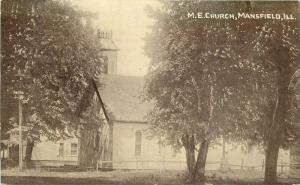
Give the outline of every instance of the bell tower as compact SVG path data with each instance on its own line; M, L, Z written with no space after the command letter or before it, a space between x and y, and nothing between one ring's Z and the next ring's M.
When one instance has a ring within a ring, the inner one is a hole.
M106 32L108 31L105 31L97 30L97 35L100 41L101 47L101 52L104 57L104 66L103 73L106 74L117 74L117 55L119 50L114 42L112 38L112 31Z

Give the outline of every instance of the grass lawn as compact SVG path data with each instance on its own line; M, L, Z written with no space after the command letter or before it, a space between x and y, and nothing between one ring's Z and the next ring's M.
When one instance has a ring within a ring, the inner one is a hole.
M7 184L42 185L101 185L99 184L108 185L181 185L186 184L184 180L184 171L167 171L139 170L141 171L133 170L119 170L104 172L88 171L90 172L54 172L33 170L29 170L21 173L13 170L3 170L1 174L1 181L3 185ZM233 170L235 171L228 171L224 172L218 171L207 171L206 174L208 182L207 185L262 185L263 177L261 172L257 171ZM282 184L300 184L300 171L293 174L281 174L278 181Z

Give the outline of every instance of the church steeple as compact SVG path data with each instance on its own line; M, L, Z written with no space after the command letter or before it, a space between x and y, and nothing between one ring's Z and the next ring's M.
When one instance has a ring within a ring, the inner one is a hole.
M104 67L103 72L107 74L116 74L117 72L117 55L119 50L114 42L112 38L112 31L107 32L105 31L98 30L97 33L99 39L101 44L101 50L102 54L104 57L104 63L105 63Z

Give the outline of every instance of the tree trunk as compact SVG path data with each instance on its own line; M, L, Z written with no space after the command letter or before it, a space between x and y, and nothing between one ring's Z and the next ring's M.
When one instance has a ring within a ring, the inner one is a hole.
M206 140L205 140L201 142L200 147L198 151L197 160L192 174L191 181L194 182L196 181L196 179L204 180L205 178L205 168L207 156L209 144L210 143Z
M186 156L187 168L189 179L192 175L192 174L195 164L195 143L194 136L192 136L186 135L182 137L182 141L186 152Z
M32 139L27 139L27 142L25 154L25 162L26 168L30 168L31 167L31 163L32 153L34 145L34 141L30 140Z
M277 97L276 104L274 108L272 122L269 132L269 135L267 145L266 156L265 175L264 180L266 185L268 185L275 184L277 180L277 164L278 156L280 145L283 141L283 136L286 125L286 121L285 120L289 105L290 105L290 98L288 94L288 81L289 81L285 73L279 73L278 82Z
M82 116L82 112L83 114L89 106L91 106L92 103L95 90L94 86L93 85L93 80L90 80L88 86L85 91L79 103L75 112L76 115L80 117Z
M278 146L277 142L273 142L271 141L268 146L266 153L265 173L265 184L268 185L275 184L277 180L277 165L279 149L279 144Z
M95 166L95 163L98 159L99 152L96 149L95 144L96 136L98 133L98 129L94 129L86 128L82 131L81 135L82 133L80 140L79 162L79 165L82 167L91 167Z
M188 169L188 173L191 174L194 168L195 164L195 152L193 147L189 147L186 153L187 155Z
M97 163L97 161L112 161L112 146L111 148L112 142L112 126L107 124L101 127L89 128L85 128L85 129L81 131L80 143L79 160L79 165L82 167L95 167ZM107 164L106 167L112 167L112 164Z

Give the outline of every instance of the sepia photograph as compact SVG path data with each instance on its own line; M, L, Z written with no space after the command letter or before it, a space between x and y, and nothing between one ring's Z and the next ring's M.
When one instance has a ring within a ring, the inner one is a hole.
M0 108L1 125L0 154L1 158L0 185L300 185L300 1L218 0L27 0L1 0L1 91Z

